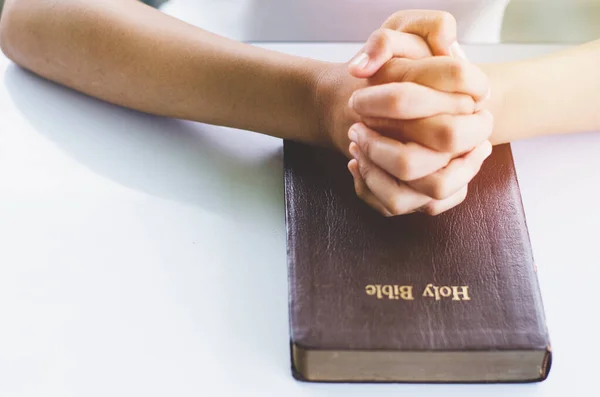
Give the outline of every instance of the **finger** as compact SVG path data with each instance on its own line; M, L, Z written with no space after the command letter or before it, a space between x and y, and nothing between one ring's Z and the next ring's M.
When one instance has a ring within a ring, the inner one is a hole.
M424 206L420 211L432 216L436 216L453 208L457 206L463 202L466 198L468 193L468 185L466 185L456 193L450 197L444 200L433 200Z
M381 28L371 34L363 47L348 64L350 74L356 77L361 78L369 77L376 73L386 62L393 58L401 58L418 59L430 56L432 55L427 44L423 38L419 36L389 29Z
M354 188L356 193L358 197L382 215L388 217L393 216L385 207L370 191L360 173L358 167L358 163L356 159L352 159L348 164L348 168L353 177L354 183Z
M492 153L492 147L489 141L486 141L467 154L450 162L447 167L423 178L409 182L409 185L416 190L437 200L443 200L451 196L468 184L479 171L483 162Z
M434 55L456 56L467 59L457 42L457 25L456 20L453 15L447 12L434 10L403 10L394 14L387 19L382 26L389 29L415 34L425 39Z
M488 110L482 110L471 115L459 115L455 116L446 114L411 120L404 120L377 118L364 118L363 123L370 128L377 131L386 136L398 140L415 142L434 150L450 153L453 157L464 154L489 138L493 130L493 116Z
M472 114L475 110L475 103L472 97L462 94L455 94L443 92L411 82L404 83L392 83L367 87L358 90L353 93L349 101L349 106L362 117L377 117L401 119L414 119L434 116L440 114Z
M381 135L375 131L370 129L361 123L357 123L350 128L348 135L350 140L357 145L368 160L372 162L393 176L403 181L417 180L435 172L447 166L450 160L450 155L447 153L435 151L413 142L404 143Z
M395 59L385 64L373 78L373 84L379 84L396 81L411 82L449 93L457 93L469 95L477 102L484 100L489 92L489 80L486 74L478 67L470 62L450 57L443 57L437 56L419 60Z
M373 194L384 206L386 210L394 216L412 213L424 206L431 201L431 198L415 191L404 183L399 182L390 175L370 161L360 150L356 144L351 143L350 147L350 151L358 162L359 172L368 188Z

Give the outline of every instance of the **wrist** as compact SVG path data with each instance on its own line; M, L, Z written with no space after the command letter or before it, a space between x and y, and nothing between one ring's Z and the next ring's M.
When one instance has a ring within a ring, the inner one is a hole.
M511 63L489 64L479 65L488 77L491 90L491 96L486 105L486 109L494 116L494 129L489 141L494 145L507 143L520 138L519 127L521 106L519 105L521 89L519 87L526 83L519 77L524 73L525 63L521 62L515 62Z
M351 157L348 149L350 142L347 135L350 126L359 120L359 116L348 106L349 99L353 92L363 84L360 79L355 78L348 73L346 64L338 63L333 64L329 64L319 75L315 85L315 98L314 102L318 119L318 124L317 129L320 135L325 137L326 145L330 148L339 151L347 157Z

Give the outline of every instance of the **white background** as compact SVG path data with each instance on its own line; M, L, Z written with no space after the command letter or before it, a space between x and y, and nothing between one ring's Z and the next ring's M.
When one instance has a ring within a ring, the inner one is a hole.
M531 140L512 144L554 349L554 365L548 381L530 385L341 385L299 383L292 379L289 369L287 283L281 140L252 133L154 117L105 104L31 75L0 56L0 396L88 397L103 396L219 396L228 394L248 396L482 396L590 396L596 391L598 309L596 305L600 263L598 252L600 133L591 133ZM551 51L553 47L525 46L466 46L467 54L475 61L506 60ZM282 51L331 60L345 61L359 48L358 44L271 45Z

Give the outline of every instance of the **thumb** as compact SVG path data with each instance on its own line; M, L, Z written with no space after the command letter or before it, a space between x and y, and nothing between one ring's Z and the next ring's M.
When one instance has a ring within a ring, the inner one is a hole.
M421 37L417 35L384 28L381 28L370 35L362 49L352 58L348 65L349 71L354 77L363 78L371 77L387 62L395 57L413 59L419 59L431 56L432 54L425 40Z

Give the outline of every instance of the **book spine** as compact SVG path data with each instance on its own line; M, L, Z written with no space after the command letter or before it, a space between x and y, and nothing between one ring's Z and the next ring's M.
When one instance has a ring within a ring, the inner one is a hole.
M291 341L295 340L294 329L294 325L296 316L295 311L301 302L296 299L297 284L296 269L296 261L297 257L295 223L293 220L295 216L295 194L293 172L292 168L288 166L289 162L289 142L284 140L283 145L284 183L285 218L286 230L286 245L288 278L288 304L289 326L289 333Z

